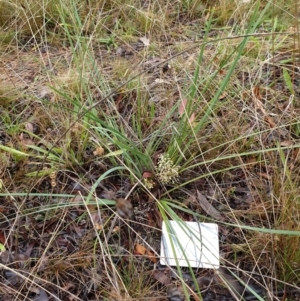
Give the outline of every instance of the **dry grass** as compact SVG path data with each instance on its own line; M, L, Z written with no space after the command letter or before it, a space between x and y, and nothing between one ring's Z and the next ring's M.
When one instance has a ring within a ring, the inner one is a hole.
M257 2L220 0L212 2L195 0L183 1L68 1L50 0L45 2L9 0L0 2L0 230L0 247L5 249L0 256L0 300L162 300L179 301L187 299L189 289L192 301L202 299L231 300L229 270L255 291L257 300L298 300L300 250L299 235L299 130L298 77L299 53L298 2L273 1L256 29L239 53L239 48L245 34L250 27ZM160 247L161 221L168 216L189 220L211 221L215 218L203 210L196 197L199 190L223 217L219 220L221 264L228 269L223 280L217 272L182 269L182 277L178 277L168 268L159 275L157 259ZM115 207L117 198L128 198L133 206L133 220L120 218L122 208ZM169 165L164 167L165 177L158 172L159 158L164 153L169 155ZM211 283L197 291L204 273ZM180 173L168 182L168 166ZM263 1L257 9L260 13L269 2ZM173 296L170 291L179 288ZM225 77L231 72L230 81Z

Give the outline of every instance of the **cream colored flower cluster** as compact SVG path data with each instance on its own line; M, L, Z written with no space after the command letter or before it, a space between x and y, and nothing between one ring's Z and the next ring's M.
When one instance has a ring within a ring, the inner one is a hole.
M168 184L172 183L173 184L178 180L179 172L179 166L175 166L173 162L170 158L168 154L161 154L159 157L158 162L156 168L156 175L162 184Z

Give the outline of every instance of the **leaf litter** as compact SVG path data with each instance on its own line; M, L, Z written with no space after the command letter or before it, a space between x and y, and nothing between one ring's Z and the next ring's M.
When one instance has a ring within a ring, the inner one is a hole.
M24 200L22 197L1 197L0 241L5 247L0 256L1 264L17 270L20 274L1 269L1 281L8 287L0 289L0 293L12 299L16 290L27 296L27 299L39 301L50 300L49 291L53 300L103 300L105 293L113 300L128 300L128 292L113 289L121 284L115 273L115 269L124 274L134 262L137 274L144 276L144 284L158 285L147 295L152 296L154 291L164 290L165 294L159 294L156 300L185 301L182 284L178 284L178 276L166 267L160 268L156 256L159 249L153 237L160 238L159 230L161 218L154 201L146 194L140 191L134 193L130 201L122 197L117 197L115 192L123 190L127 180L115 174L106 184L115 189L104 189L100 186L96 188L92 206L84 201L96 178L108 170L105 162L101 164L95 163L95 157L102 159L104 148L91 146L91 150L86 150L83 169L58 170L36 183L34 191L39 193L48 192L48 197L38 196ZM182 199L188 208L206 217L220 221L231 222L232 210L250 219L245 213L251 214L258 205L258 198L253 190L255 179L260 183L261 190L268 190L268 183L262 180L269 181L272 167L260 167L255 157L250 167L245 171L238 167L224 179L208 179L195 185L190 185L188 195L172 194L173 199ZM168 112L175 104L179 104L178 113L181 118L186 114L187 99L180 100L177 95L179 91L172 92L170 87L182 85L181 74L176 78L170 76L170 68L156 67L157 63L164 61L164 56L147 57L140 66L149 68L147 91L157 108L156 122ZM14 136L8 132L0 132L1 144L6 145L18 144L24 151L38 142L29 134L34 132L34 125L27 117L32 115L36 115L36 124L42 131L37 135L45 141L44 146L54 141L62 132L58 120L49 116L41 108L39 100L29 104L30 108L25 105L23 98L17 101L20 110L26 117L22 120L27 134L21 132ZM13 81L15 86L22 91L33 91L33 95L50 102L54 102L53 92L47 89L47 77L42 73L36 81L39 68L36 59L44 60L47 56L41 57L34 52L20 52L20 60L5 64L16 75L2 80L6 82ZM207 271L195 271L197 283L203 293L203 300L232 300L236 293L243 295L243 288L230 273L221 269L218 274ZM268 127L275 128L271 138L263 140L270 145L275 141L279 141L282 146L290 146L293 142L293 137L279 130L277 124L270 111L277 113L276 108L269 108L264 103L264 96L258 86L251 91L253 108L257 113L262 115ZM15 164L10 162L4 172L0 169L4 188L9 187L17 192L25 190L28 186L24 178L24 170L35 168L35 162L25 161ZM146 47L150 46L150 40L144 37L137 42L130 45L123 45L116 49L115 54L131 62ZM57 50L48 49L47 53L51 58L54 72L69 65L72 56L69 50L63 49L58 57ZM128 103L134 102L135 96L120 92L116 97L117 109L120 114L129 121L130 117ZM241 231L224 231L221 246L223 251L230 250L242 239ZM159 200L162 193L152 172L144 172L143 178L153 178L154 182L153 193ZM95 200L103 198L115 201L115 211L108 205L100 209ZM97 244L97 236L108 243L106 251L114 251L105 255ZM186 285L197 291L196 285L190 279L189 271L183 270L186 275ZM63 194L68 193L73 194L73 199L52 197L51 193ZM106 58L110 56L111 62L116 60L110 52L103 48L99 50ZM254 265L248 265L246 258L241 264L241 269L252 271ZM152 249L138 242L138 237L144 237L145 242L151 241ZM177 212L184 219L193 219L192 215ZM187 117L191 124L196 118L194 112ZM81 182L81 175L83 171L90 179ZM225 260L232 260L230 251L228 255L224 254ZM258 284L256 291L265 296ZM112 212L117 213L118 219L112 219ZM38 278L30 277L31 273L36 273ZM193 299L197 300L197 296L190 291ZM72 132L79 132L81 125ZM129 232L125 221L130 223ZM103 276L103 269L109 276ZM108 113L110 108L103 106ZM296 164L297 153L295 157L293 164ZM261 279L255 280L253 286ZM164 45L166 52L170 50ZM4 56L2 60L10 60ZM166 97L165 92L171 93ZM46 120L47 126L42 122Z

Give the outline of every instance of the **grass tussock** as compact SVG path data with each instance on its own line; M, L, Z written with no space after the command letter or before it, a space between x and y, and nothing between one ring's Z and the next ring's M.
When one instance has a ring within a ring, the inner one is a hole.
M0 300L97 300L294 300L299 298L300 241L299 162L299 53L298 2L270 1L159 1L72 1L49 0L45 2L8 0L0 2L0 277ZM159 265L161 222L168 219L219 223L220 270L167 267Z

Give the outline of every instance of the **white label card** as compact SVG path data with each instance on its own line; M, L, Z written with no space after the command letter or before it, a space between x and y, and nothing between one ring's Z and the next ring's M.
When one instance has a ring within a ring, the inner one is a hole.
M218 229L218 225L213 223L200 223L194 222L172 221L163 221L162 229L161 252L160 264L174 266L178 265L184 267L208 268L219 269L219 248Z

